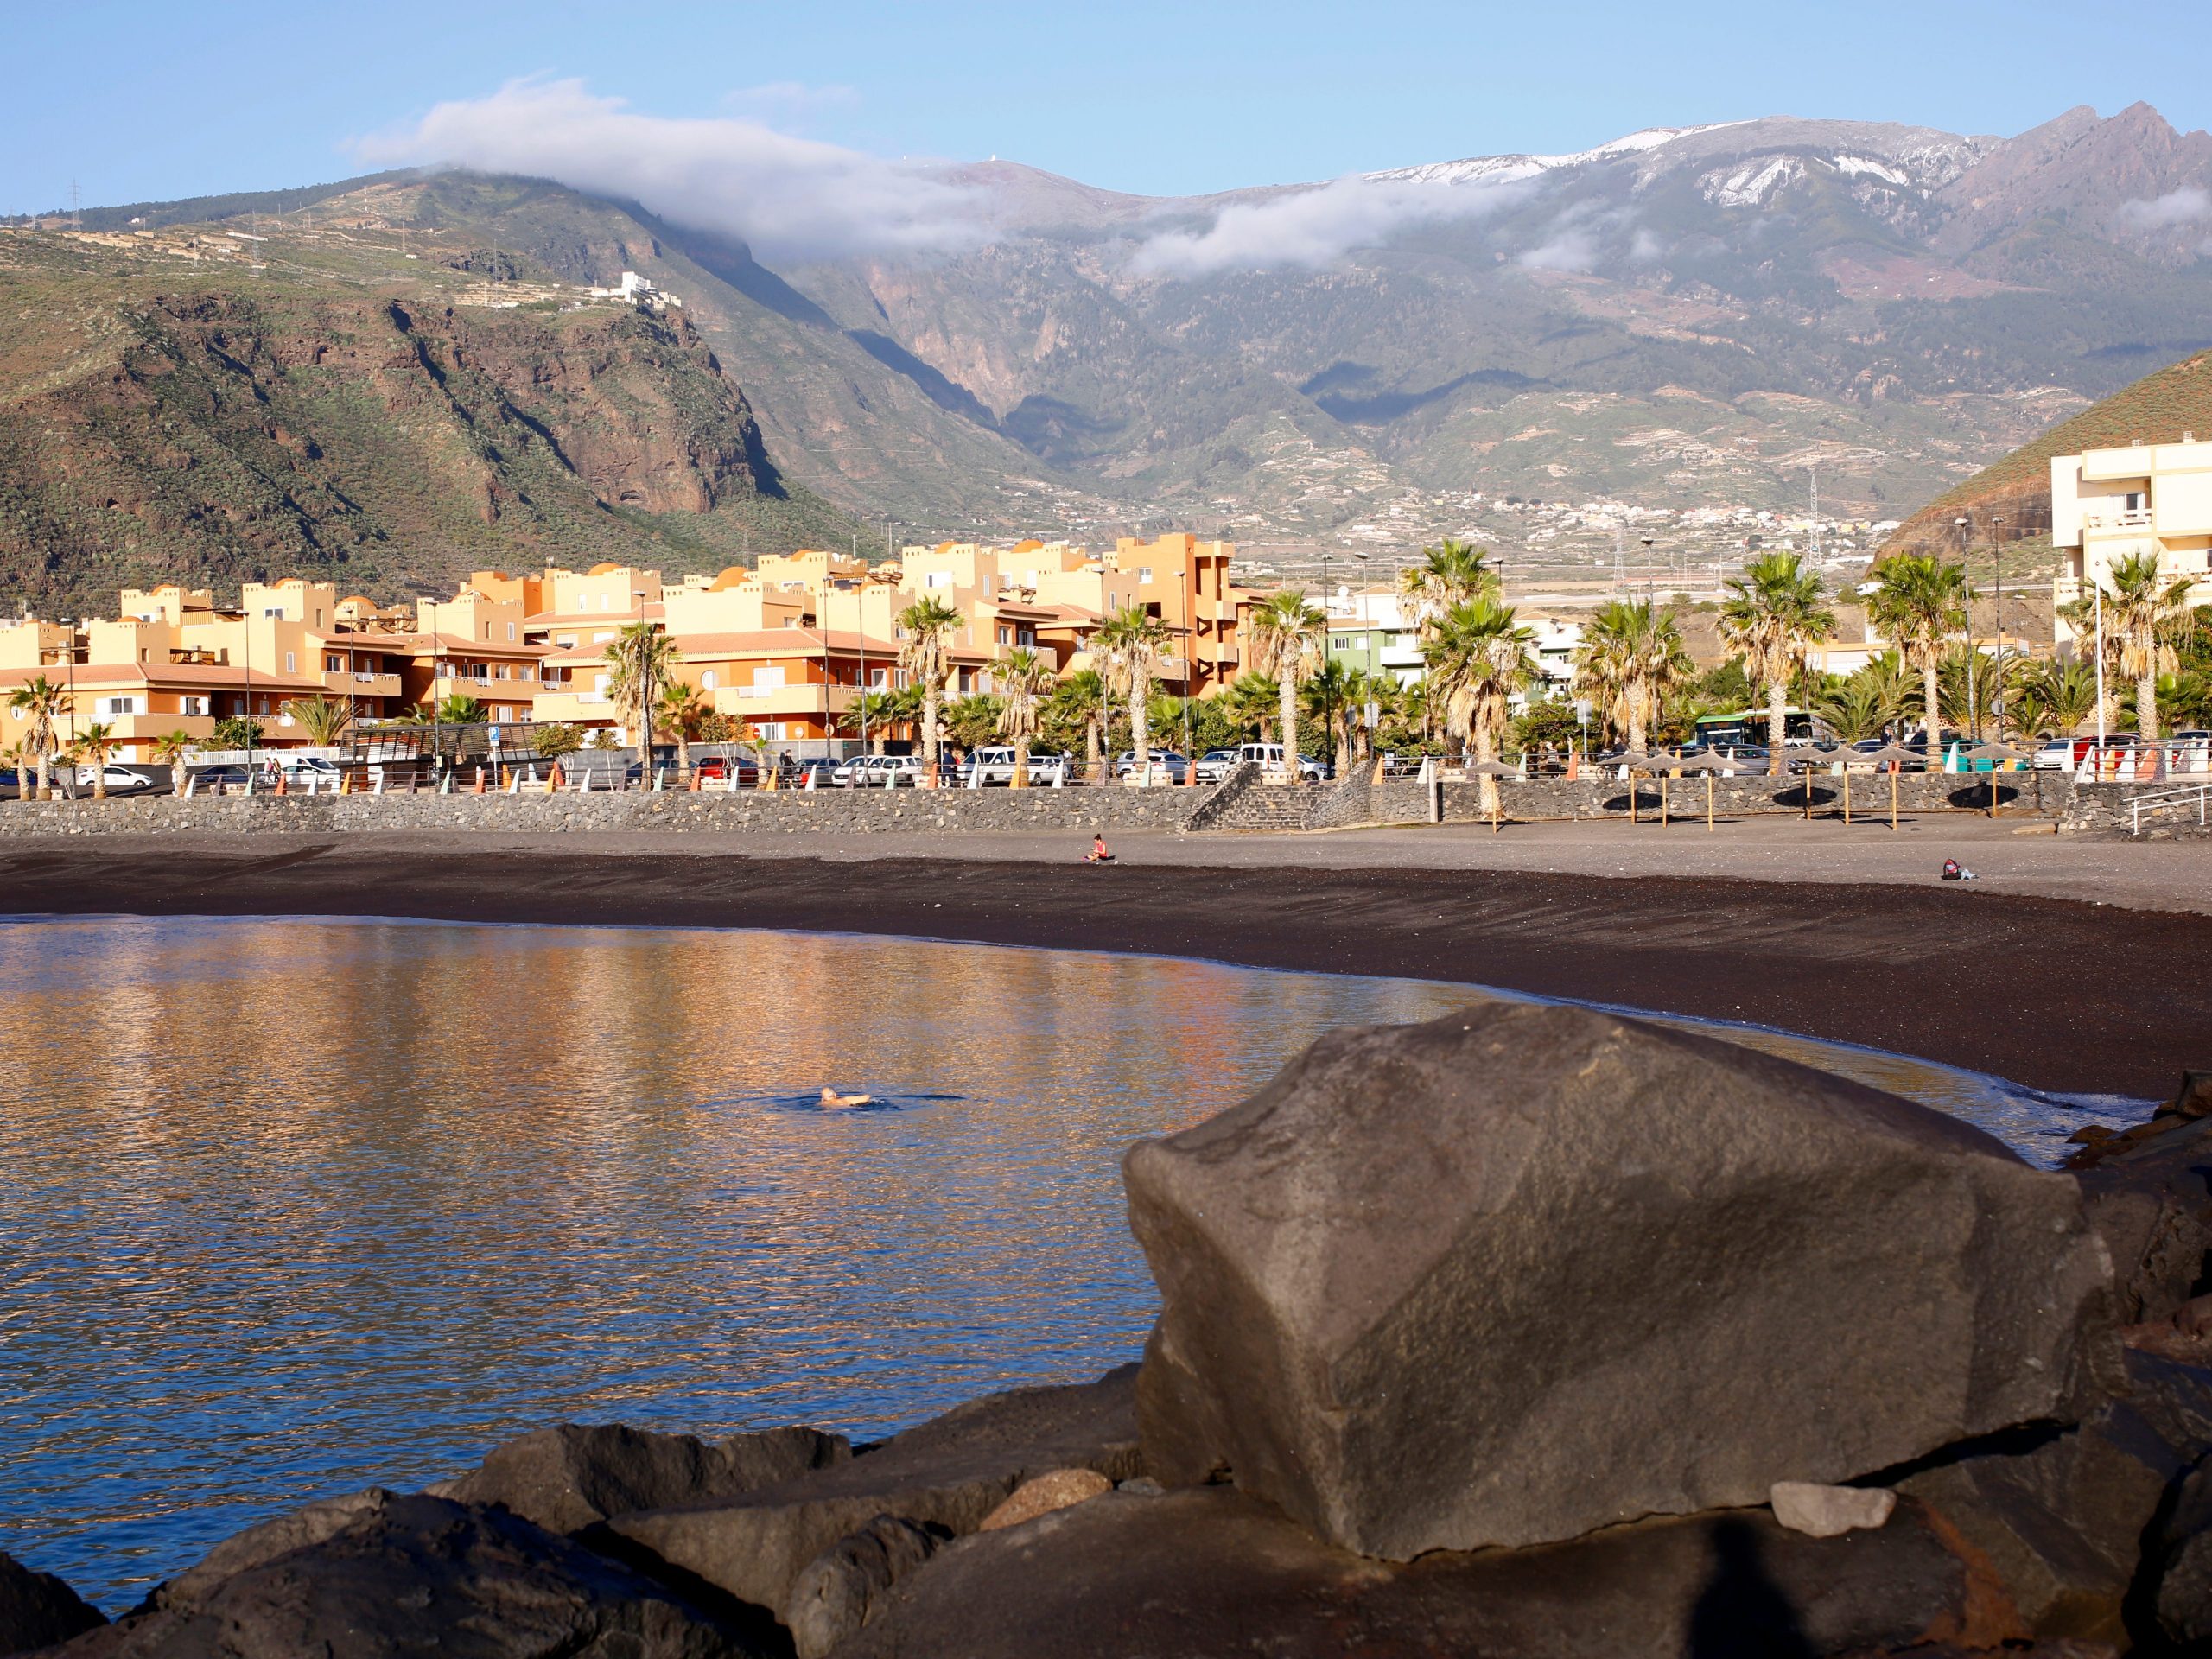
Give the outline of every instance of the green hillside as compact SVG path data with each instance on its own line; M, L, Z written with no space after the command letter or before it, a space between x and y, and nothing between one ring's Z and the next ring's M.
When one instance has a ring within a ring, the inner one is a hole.
M1929 503L1900 527L1884 550L1885 554L1957 547L1956 518L1968 517L1980 527L2001 514L2008 537L2047 533L2050 524L2050 458L2094 448L2177 441L2187 431L2212 439L2212 352L2199 352L2150 375L2059 423Z

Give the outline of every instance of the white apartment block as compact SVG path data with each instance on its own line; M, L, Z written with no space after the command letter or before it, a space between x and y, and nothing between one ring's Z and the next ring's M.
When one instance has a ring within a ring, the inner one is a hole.
M2054 610L2087 594L2115 563L2140 554L2155 553L2163 575L2192 581L2191 605L2212 604L2212 444L2185 432L2180 442L2133 445L2051 458L2052 540L2060 557L2053 588ZM2054 642L2068 645L2075 632L2054 614Z

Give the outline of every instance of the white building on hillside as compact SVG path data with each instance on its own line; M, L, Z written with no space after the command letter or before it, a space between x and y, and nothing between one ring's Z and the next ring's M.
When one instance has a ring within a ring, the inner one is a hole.
M2061 557L2053 588L2055 644L2066 645L2075 634L2056 612L2083 594L2118 562L2140 554L2156 554L2162 575L2188 578L2193 584L2191 605L2212 604L2212 445L2185 432L2180 442L2133 445L2051 458L2052 541Z

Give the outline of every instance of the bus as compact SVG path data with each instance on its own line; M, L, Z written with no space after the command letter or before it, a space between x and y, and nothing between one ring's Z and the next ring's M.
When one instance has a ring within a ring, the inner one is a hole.
M1765 746L1769 732L1769 711L1764 707L1700 716L1694 723L1694 746L1711 748L1731 749L1749 746ZM1794 705L1784 709L1784 731L1786 742L1812 742L1816 737L1812 713Z

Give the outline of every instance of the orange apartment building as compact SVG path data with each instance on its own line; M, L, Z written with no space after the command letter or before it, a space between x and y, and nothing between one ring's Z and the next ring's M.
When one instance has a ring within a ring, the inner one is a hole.
M0 620L0 695L41 674L73 686L76 723L105 722L118 735L119 760L149 762L153 740L179 730L210 747L218 719L250 714L272 747L303 744L283 704L320 694L346 699L360 723L400 716L425 701L473 697L494 721L531 720L617 728L603 652L626 626L646 620L671 634L683 660L678 677L718 712L751 723L771 741L800 744L859 735L855 706L864 690L903 688L898 613L918 598L940 597L958 613L944 692L948 698L992 690L991 664L1016 647L1042 652L1063 675L1090 665L1088 639L1105 617L1132 605L1159 619L1174 642L1158 669L1165 690L1205 696L1243 669L1242 613L1253 598L1230 583L1230 544L1176 533L1147 542L1125 537L1108 554L1057 542L915 546L880 565L814 549L667 585L658 571L611 564L520 575L479 570L450 598L387 607L307 579L244 585L237 608L218 607L210 591L174 585L122 591L118 619L76 623ZM0 748L12 722L0 712Z

